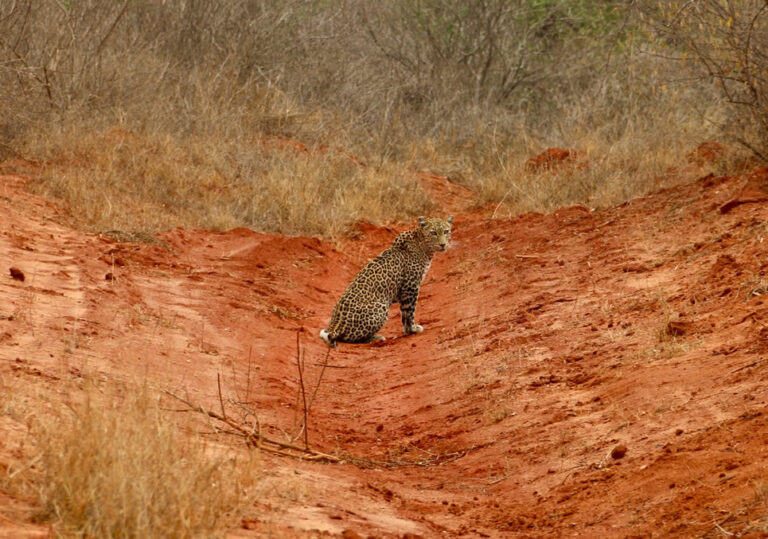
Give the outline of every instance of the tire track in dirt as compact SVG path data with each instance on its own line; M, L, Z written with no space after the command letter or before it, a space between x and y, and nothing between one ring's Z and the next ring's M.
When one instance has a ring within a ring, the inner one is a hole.
M0 260L7 262L2 269L4 277L0 282L3 299L2 313L6 320L23 319L31 329L23 332L14 332L11 324L6 324L0 355L7 361L16 361L23 365L29 363L32 351L37 361L46 356L44 366L57 370L63 366L56 358L64 357L74 348L87 345L89 336L97 325L86 316L88 308L85 289L94 283L92 276L84 274L78 261L87 245L80 235L50 219L38 220L27 217L29 210L54 214L58 213L53 205L19 191L26 182L23 178L5 176L0 179L6 193L11 189L15 190L13 200L6 195L0 197L0 220L9 223L0 236ZM23 275L23 280L10 278L9 270L12 266L19 269Z

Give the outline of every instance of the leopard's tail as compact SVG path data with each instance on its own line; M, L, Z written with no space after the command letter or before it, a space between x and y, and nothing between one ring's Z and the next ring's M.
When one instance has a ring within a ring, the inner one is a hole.
M337 345L336 340L337 336L333 336L329 333L327 329L322 329L319 334L320 338L326 342L330 348L336 348Z

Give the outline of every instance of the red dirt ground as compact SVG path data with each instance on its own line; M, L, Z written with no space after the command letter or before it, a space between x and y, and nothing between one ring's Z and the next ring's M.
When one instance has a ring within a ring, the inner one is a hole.
M234 521L231 536L458 537L675 537L764 536L768 531L768 362L767 266L768 168L740 177L707 177L599 212L580 206L496 221L467 210L467 193L428 173L420 178L456 215L453 249L436 256L422 290L416 319L426 328L420 335L401 338L396 307L383 331L389 340L371 345L342 345L332 352L310 416L309 439L313 448L342 457L343 464L316 463L263 454L258 501ZM121 242L73 230L58 207L25 191L24 177L0 176L0 291L0 375L5 385L37 387L56 398L86 374L106 382L143 377L215 410L218 406L217 374L221 376L224 398L247 402L258 414L265 434L286 441L299 415L295 335L300 331L310 388L318 377L326 350L316 333L327 323L333 303L365 261L385 248L403 227L359 226L359 237L332 244L313 239L270 236L239 228L225 233L175 229L158 237L167 246ZM49 529L31 522L31 502L0 491L0 536L41 536ZM0 464L18 466L27 426L19 418L1 416ZM11 266L23 272L24 281L11 277Z

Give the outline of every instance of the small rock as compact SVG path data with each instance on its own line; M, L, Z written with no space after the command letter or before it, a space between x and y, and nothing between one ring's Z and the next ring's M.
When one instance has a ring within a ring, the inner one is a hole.
M620 459L624 457L628 450L626 444L618 444L612 449L610 454L613 459Z
M677 428L675 431L675 435L677 436L680 436L685 431L681 428Z
M356 532L352 530L347 529L342 532L342 538L345 539L362 539L362 536Z
M694 328L691 322L676 320L678 321L670 321L667 325L666 329L666 333L671 336L682 336L688 334L692 332Z
M115 275L111 272L110 272L105 275L105 280L109 281L113 281L117 279L116 278Z
M260 525L260 521L257 519L243 519L241 522L241 527L242 529L251 530L257 529Z
M526 170L530 172L549 171L553 171L569 164L581 170L588 168L584 152L570 149L554 148L548 148L536 156L529 159L526 163Z
M25 279L25 275L22 270L16 267L11 267L9 270L10 274L12 278L23 282Z
M705 141L689 152L686 156L689 163L695 164L701 166L708 164L713 163L724 156L727 150L725 146L717 142L709 141Z

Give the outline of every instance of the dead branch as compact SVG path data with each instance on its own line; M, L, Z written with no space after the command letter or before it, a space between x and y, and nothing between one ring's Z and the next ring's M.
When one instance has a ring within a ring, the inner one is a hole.
M328 367L328 360L331 349L329 346L323 363L322 368L317 381L311 397L309 403L307 411L309 413L313 404L318 390L326 368Z
M342 369L351 368L350 366L334 365L319 363L314 363L315 366L322 366L326 368L331 368Z
M303 360L300 367L300 385L301 395L304 400L304 417L303 422L295 427L296 431L292 436L292 440L299 436L303 431L305 438L305 442L308 448L307 431L307 421L310 415L311 409L313 404L321 382L326 368L329 367L328 360L331 348L329 346L328 348L323 364L315 364L322 367L309 401L307 404L303 378ZM297 333L297 358L300 354L299 347L299 338Z
M225 418L220 414L206 409L168 390L163 390L163 392L189 407L187 411L203 414L208 417L224 423L232 429L234 433L243 436L248 444L269 453L305 461L322 462L341 464L347 463L362 468L374 468L393 469L403 467L429 467L446 464L462 458L471 452L484 446L474 446L449 453L442 453L430 454L428 458L416 460L384 460L356 457L347 453L337 456L275 440L263 435L261 431L261 424L257 417L255 426L248 427L229 418Z
M759 359L742 366L731 371L729 374L732 374L748 368L756 366L764 360L763 358L759 358Z
M221 374L217 373L218 394L221 408L222 415L226 420L226 414L222 396L221 384L220 375Z
M303 374L304 367L301 355L300 340L300 330L298 330L296 336L296 344L297 352L296 359L299 375L301 394L303 402L303 419L304 423L303 427L304 433L305 449L309 449L308 436L308 411L304 381Z
M206 409L168 390L163 390L163 392L188 406L192 410L224 423L244 437L247 443L251 444L267 452L302 460L321 461L337 463L344 462L341 458L328 454L272 439L261 434L261 428L259 423L257 433L235 421L215 412Z

